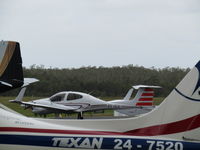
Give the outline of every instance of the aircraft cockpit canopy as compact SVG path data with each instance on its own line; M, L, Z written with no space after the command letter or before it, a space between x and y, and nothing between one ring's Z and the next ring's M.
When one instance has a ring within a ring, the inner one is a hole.
M68 101L80 99L83 97L82 95L74 93L69 93L67 97L67 99Z
M65 96L65 94L63 92L62 94L58 94L54 96L53 95L50 99L51 102L58 102L64 100Z

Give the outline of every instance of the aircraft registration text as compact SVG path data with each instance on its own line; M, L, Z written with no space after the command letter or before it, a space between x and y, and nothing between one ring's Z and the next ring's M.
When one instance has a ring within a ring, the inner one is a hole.
M145 149L152 150L154 149L159 150L184 150L183 143L181 142L164 141L150 140L142 140L136 139L116 138L107 138L99 137L101 138L81 137L73 138L75 137L71 138L54 138L52 139L53 143L52 146L54 147L77 148L96 149L108 149L125 150L123 149L130 150L136 150L141 149L141 150Z
M124 150L189 150L187 149L194 150L199 150L199 143L197 142L175 141L171 140L153 139L145 139L129 137L118 137L112 138L114 137L96 136L47 136L25 135L17 135L1 134L0 137L0 145L5 144L33 146L49 147L68 149L104 149L109 150L107 149Z

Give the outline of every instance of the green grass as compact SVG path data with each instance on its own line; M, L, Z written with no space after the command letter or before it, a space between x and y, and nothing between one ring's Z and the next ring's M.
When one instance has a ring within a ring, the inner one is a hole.
M2 97L1 95L0 99L0 103L1 103L6 106L14 110L15 111L20 113L26 116L33 117L35 117L31 110L29 109L25 109L18 104L8 102L10 101L8 100L12 100L16 98L14 97ZM113 110L105 110L101 112L90 112L84 113L84 116L109 116L113 115ZM165 98L157 97L155 98L154 99L154 103L155 105L159 105L163 100ZM111 100L116 99L120 99L120 97L102 97L101 99L108 101ZM37 99L39 99L39 97L24 97L23 101L29 101ZM49 115L46 116L48 117L54 117L54 115L53 114L49 114ZM69 114L70 117L72 117L76 116L76 114Z
M154 105L158 105L165 99L162 97L155 97L154 100Z
M10 103L9 100L13 100L16 98L14 97L2 97L1 95L0 100L0 102L4 105L14 110L15 111L20 113L26 116L33 117L31 116L35 116L34 115L30 109L26 109L26 110L18 104L14 103ZM39 99L38 98L28 97L24 97L24 99L22 100L26 101L30 101L35 99Z

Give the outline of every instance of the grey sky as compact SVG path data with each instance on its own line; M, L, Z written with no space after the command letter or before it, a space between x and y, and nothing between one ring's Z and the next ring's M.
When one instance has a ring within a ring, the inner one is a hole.
M21 42L21 47L24 66L28 67L33 64L64 68L87 66L119 66L131 64L136 65L141 65L146 67L150 67L154 66L158 68L169 66L174 67L178 66L183 67L192 67L200 58L200 0L0 0L0 40L15 40Z

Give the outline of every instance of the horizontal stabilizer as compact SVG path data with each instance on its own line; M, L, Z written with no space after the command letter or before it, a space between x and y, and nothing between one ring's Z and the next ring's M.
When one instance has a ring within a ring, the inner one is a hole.
M141 88L163 88L161 86L157 86L149 85L137 85L132 87L137 90Z
M0 82L1 84L9 87L13 87L13 85L7 82L1 81Z
M32 83L38 82L39 80L35 78L24 78L24 82L23 87L27 86Z

